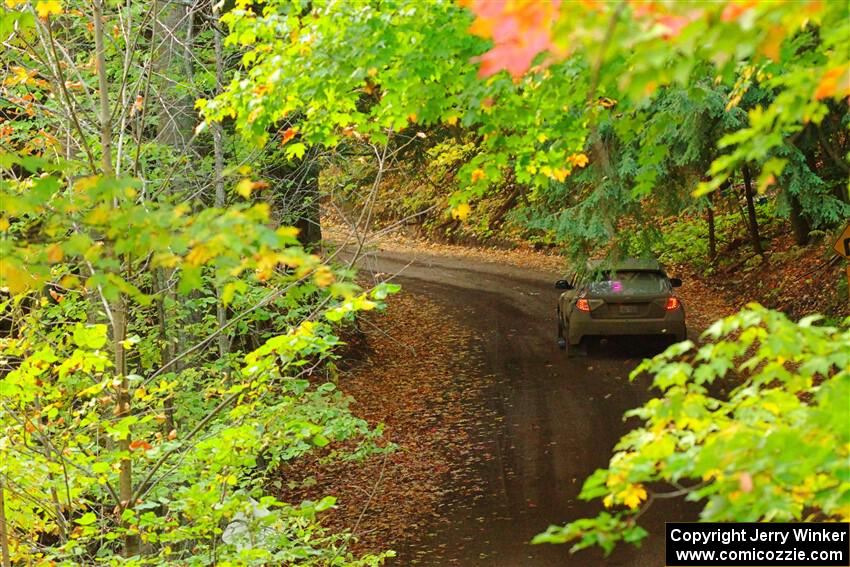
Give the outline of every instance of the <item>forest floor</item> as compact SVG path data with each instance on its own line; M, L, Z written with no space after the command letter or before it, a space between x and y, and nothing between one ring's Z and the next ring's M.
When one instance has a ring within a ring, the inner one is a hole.
M835 320L850 316L850 303L846 298L847 281L844 267L846 263L833 252L833 237L828 236L807 246L796 246L789 230L775 235L766 242L764 255L759 257L749 251L739 251L734 260L719 268L715 273L701 279L730 298L735 310L752 301L756 301L768 307L780 310L796 320L811 313L822 313Z

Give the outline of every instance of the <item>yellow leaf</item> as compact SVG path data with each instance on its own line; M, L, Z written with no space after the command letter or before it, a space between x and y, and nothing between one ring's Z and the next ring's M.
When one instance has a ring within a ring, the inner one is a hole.
M570 171L564 168L555 168L552 173L555 179L562 182L570 175Z
M646 490L639 484L635 485L630 485L618 495L621 498L625 505L632 509L636 509L647 496Z
M320 287L326 287L333 283L335 278L333 272L326 266L320 266L315 272L313 276L314 282Z
M253 187L253 182L247 178L242 178L236 186L236 192L241 196L246 199L250 197Z
M191 249L185 258L186 263L192 266L200 266L204 264L215 255L204 243L200 243Z
M486 179L486 175L484 171L482 169L478 168L473 171L471 175L471 182L474 183L480 180L485 179Z
M61 262L64 256L64 252L59 244L53 244L48 246L46 250L46 256L49 263L56 263Z
M27 0L5 0L5 4L7 8L12 9L25 2Z
M455 125L458 121L458 117L456 116L450 116L445 119L446 123L450 125Z
M90 176L77 179L74 185L75 190L81 193L86 192L96 187L100 180L100 176L94 175L96 176Z
M610 472L606 480L606 487L613 488L620 484L624 482L627 476L627 473L620 471Z
M545 142L548 138L548 137L545 133L541 133L537 136L538 142L542 143Z
M580 167L585 167L589 161L589 159L583 152L578 154L574 154L568 157L568 161L575 166Z
M16 266L4 259L0 259L0 290L7 288L11 293L15 294L26 290L34 286L36 279L25 271L20 269Z
M300 232L300 228L289 226L281 226L275 231L279 236L283 238L296 238Z
M468 217L471 212L471 206L467 203L462 203L453 209L451 214L453 218L463 221L465 221Z
M8 230L10 226L10 222L6 216L2 216L4 217L0 217L0 231L4 232Z
M104 224L111 220L113 215L112 208L106 205L100 205L91 210L91 212L87 215L86 220L89 224L96 225Z
M62 5L60 0L42 0L36 3L36 11L39 17L45 19L52 15L58 15L63 12Z
M70 275L66 275L60 280L60 284L63 288L70 289L74 289L80 286L80 280L76 276Z

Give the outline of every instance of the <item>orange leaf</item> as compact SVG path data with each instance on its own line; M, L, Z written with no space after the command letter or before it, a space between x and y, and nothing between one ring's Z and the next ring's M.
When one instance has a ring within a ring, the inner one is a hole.
M734 1L727 3L722 12L721 16L722 22L729 22L737 20L741 16L755 6L755 0L748 0L746 1Z
M814 95L817 100L821 100L825 98L834 97L838 98L850 96L850 64L845 64L828 70L823 76L819 85L816 90Z
M152 445L147 442L143 440L133 440L129 445L130 450L137 450L139 449L148 450L152 449Z
M289 128L283 133L281 141L281 145L284 145L290 141L297 134L297 130L293 128Z
M580 167L585 167L589 161L588 157L584 153L575 154L571 155L567 158L570 163L575 166Z

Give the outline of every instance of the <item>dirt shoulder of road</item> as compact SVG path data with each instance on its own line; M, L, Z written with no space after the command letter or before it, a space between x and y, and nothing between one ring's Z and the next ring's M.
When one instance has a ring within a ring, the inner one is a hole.
M519 244L510 249L498 246L468 245L460 245L436 242L423 238L418 238L406 235L397 231L379 231L369 234L365 240L367 248L403 254L427 254L455 258L459 260L468 259L490 263L503 264L523 268L531 268L536 270L563 273L566 267L566 260L555 252L536 250L531 244ZM356 241L349 228L330 219L323 219L322 231L325 239L334 243L351 242Z

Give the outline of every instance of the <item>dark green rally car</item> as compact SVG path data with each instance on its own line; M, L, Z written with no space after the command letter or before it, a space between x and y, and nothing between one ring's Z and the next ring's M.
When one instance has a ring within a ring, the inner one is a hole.
M665 335L676 341L684 341L687 335L684 308L681 301L674 293L674 288L681 286L681 280L669 277L657 261L632 259L604 265L589 265L585 271L557 281L554 287L564 291L559 297L557 310L559 347L569 352L580 346L585 338L621 335Z

